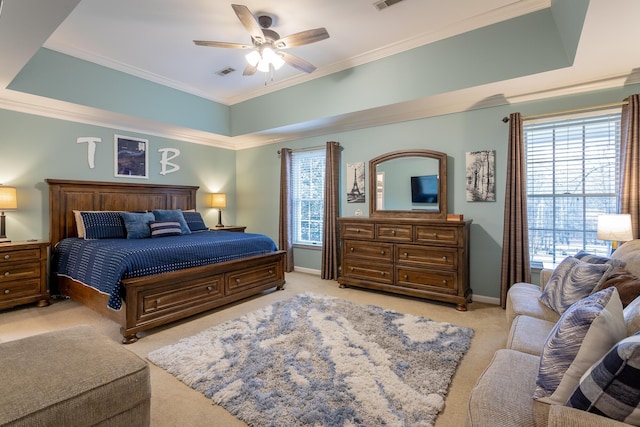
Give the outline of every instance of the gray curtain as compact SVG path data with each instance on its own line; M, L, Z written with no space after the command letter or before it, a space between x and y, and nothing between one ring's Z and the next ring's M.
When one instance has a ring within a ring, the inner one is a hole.
M293 254L292 234L291 211L291 181L292 159L291 149L284 148L280 150L281 161L280 182L279 228L278 245L280 250L286 251L285 264L285 272L292 272L294 267Z
M640 207L640 171L639 167L640 161L640 94L635 94L626 99L627 104L622 106L621 123L621 145L620 168L621 178L619 196L619 209L620 213L630 214L632 223L633 235L634 239L639 239Z
M510 125L508 151L505 201L502 255L501 280L501 306L505 308L507 292L512 285L519 282L530 282L531 278L528 243L527 203L525 157L522 118L520 113L512 113L509 118Z
M340 162L339 158L340 150L340 146L338 142L329 141L326 145L326 166L325 173L324 206L323 243L322 248L321 279L337 280L338 276L339 262L338 227L337 219L339 215L339 174Z

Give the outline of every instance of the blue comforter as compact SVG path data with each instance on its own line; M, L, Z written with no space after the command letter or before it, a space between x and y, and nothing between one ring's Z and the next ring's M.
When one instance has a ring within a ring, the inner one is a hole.
M269 253L277 250L275 243L267 236L258 234L221 231L205 231L186 235L157 238L135 239L114 239L86 240L78 238L64 239L57 244L52 255L52 266L54 273L71 278L110 296L108 306L118 311L122 306L121 279L145 276Z

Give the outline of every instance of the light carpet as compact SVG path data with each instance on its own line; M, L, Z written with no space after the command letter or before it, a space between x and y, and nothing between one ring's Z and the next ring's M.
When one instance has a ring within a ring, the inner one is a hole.
M432 426L438 414L444 408L444 398L458 364L470 345L474 330L373 306L356 304L342 299L309 293L304 293L224 323L149 353L148 359L226 409L240 419L253 426L329 425L334 426Z

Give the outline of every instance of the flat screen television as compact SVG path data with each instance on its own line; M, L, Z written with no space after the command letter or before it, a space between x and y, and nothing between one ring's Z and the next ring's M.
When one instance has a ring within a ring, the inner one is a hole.
M412 203L438 203L438 175L426 175L422 176L411 176L411 187Z

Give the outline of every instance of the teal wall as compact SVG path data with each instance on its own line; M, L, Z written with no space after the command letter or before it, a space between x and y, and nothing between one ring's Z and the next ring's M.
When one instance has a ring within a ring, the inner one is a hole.
M276 151L284 147L295 149L324 145L328 141L338 141L341 145L341 216L353 216L356 209L361 209L364 215L368 215L371 198L367 187L367 204L351 204L346 202L346 163L365 162L386 152L404 149L427 149L446 152L448 156L448 212L460 214L473 221L471 228L471 287L476 295L499 298L504 199L508 134L508 126L500 119L516 111L529 115L621 101L629 95L640 91L640 85L631 85L622 88L519 104L489 108L333 134L242 150L237 153L237 175L238 223L248 225L250 229L277 236L278 230L278 215L279 157ZM496 202L467 202L465 186L465 156L467 151L496 150ZM294 262L297 267L320 270L321 256L317 250L298 249L294 250Z
M7 236L13 240L47 239L49 234L48 213L48 188L44 180L48 178L147 183L194 185L199 186L197 205L208 225L213 226L217 223L217 211L207 207L207 194L214 192L224 192L228 194L227 202L228 206L223 212L223 221L229 224L235 223L235 155L233 151L114 129L76 123L0 109L0 183L17 187L18 195L18 210L7 213ZM114 178L114 134L143 138L149 140L149 179ZM181 155L169 161L180 166L178 171L164 175L160 174L160 148L177 148ZM99 137L103 141L96 144L95 164L93 169L89 168L87 143L76 143L78 137Z

